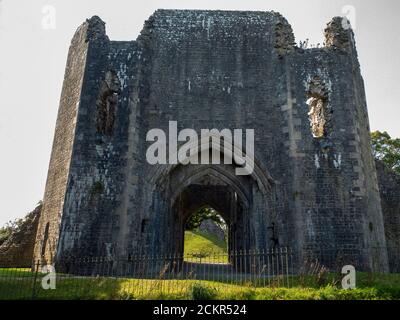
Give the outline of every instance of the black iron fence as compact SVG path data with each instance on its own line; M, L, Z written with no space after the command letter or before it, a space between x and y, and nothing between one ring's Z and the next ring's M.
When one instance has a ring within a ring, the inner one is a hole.
M184 298L197 289L201 292L201 286L205 286L205 290L218 291L222 292L237 287L289 287L291 283L291 277L293 273L292 254L288 248L274 248L276 249L243 251L227 253L214 253L183 255L175 254L159 256L137 255L131 256L127 259L116 259L101 257L96 257L62 260L50 265L42 266L41 261L36 261L33 269L7 268L0 268L0 299L140 299L159 298L159 296Z
M32 268L7 268L0 266L0 299L132 299L191 298L191 294L198 293L200 298L208 298L212 292L217 292L219 297L223 297L224 292L229 292L266 287L285 288L312 283L319 285L334 284L341 285L343 266L352 265L357 272L364 271L369 273L386 272L398 273L400 269L400 248L384 248L363 249L345 248L329 248L304 250L295 254L289 248L277 248L265 250L240 251L227 253L204 253L185 255L174 254L164 255L132 255L123 260L104 257L74 258L61 260L45 265L40 261L35 261ZM383 259L387 254L388 262Z

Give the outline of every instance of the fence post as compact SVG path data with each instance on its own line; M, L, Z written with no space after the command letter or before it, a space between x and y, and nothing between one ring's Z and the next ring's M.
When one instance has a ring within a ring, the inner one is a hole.
M33 284L32 289L32 300L35 299L36 291L36 287L37 277L40 263L39 259L36 264L36 266L35 271Z

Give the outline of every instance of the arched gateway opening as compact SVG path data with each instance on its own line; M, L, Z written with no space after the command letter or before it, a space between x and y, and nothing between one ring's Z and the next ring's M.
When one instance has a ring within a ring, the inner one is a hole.
M176 246L176 250L179 254L184 252L184 233L187 222L194 212L203 207L208 206L214 208L222 217L227 224L228 232L228 252L235 251L244 250L251 247L251 241L249 237L242 236L250 232L250 226L248 221L248 206L246 202L238 196L237 192L228 185L223 183L214 177L206 175L198 181L184 188L175 201L172 207L174 218L180 227L177 231L175 240Z
M185 226L191 215L199 209L205 206L213 208L220 214L227 224L228 234L228 252L233 252L265 249L271 247L273 235L270 226L277 223L273 202L273 184L267 173L256 164L252 175L235 175L235 165L220 164L200 165L177 165L162 168L153 176L157 177L154 182L153 200L151 214L153 215L150 219L155 230L148 242L149 250L153 250L157 254L173 254L184 255L184 242Z
M184 240L184 261L191 261L197 259L203 259L203 262L220 263L227 263L229 259L227 255L229 238L229 229L228 224L218 211L209 206L203 206L190 215L185 223Z

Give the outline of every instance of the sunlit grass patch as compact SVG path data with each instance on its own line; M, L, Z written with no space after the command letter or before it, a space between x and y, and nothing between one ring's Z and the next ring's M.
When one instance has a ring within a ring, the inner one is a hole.
M109 299L113 300L136 299L140 300L149 299L204 299L227 300L363 300L400 299L400 274L383 274L357 273L357 288L350 290L341 289L337 274L329 273L323 285L317 283L314 276L292 276L290 280L291 288L280 287L281 279L271 279L269 286L265 286L259 281L243 281L236 284L227 282L209 281L194 279L139 279L108 277L80 277L69 275L58 275L55 290L44 290L41 285L43 275L33 273L28 269L18 269L8 270L2 269L0 273L0 299L31 299L100 300ZM14 272L19 276L13 277L7 277L9 270Z
M185 261L192 261L200 262L200 259L203 259L203 262L212 263L228 263L227 250L227 246L225 241L220 240L216 237L212 235L198 231L185 231L184 251Z

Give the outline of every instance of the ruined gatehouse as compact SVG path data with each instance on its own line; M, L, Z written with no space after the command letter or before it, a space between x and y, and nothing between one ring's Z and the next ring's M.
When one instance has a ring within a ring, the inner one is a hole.
M370 131L364 86L359 65L353 32L342 18L335 18L326 26L324 47L304 48L296 46L291 26L283 16L274 12L204 11L191 10L157 10L145 23L142 31L135 41L111 41L105 31L105 23L95 15L77 29L70 46L34 256L44 263L56 259L94 256L124 258L136 253L155 254L182 253L185 221L199 208L207 204L218 211L228 224L229 250L249 250L283 246L292 248L297 268L306 257L313 257L328 267L334 267L340 256L342 262L355 265L357 270L389 271L389 261L377 175L369 135ZM150 165L146 160L146 133L153 128L168 130L169 121L177 121L180 129L255 129L254 169L251 175L235 175L237 164L187 164Z

